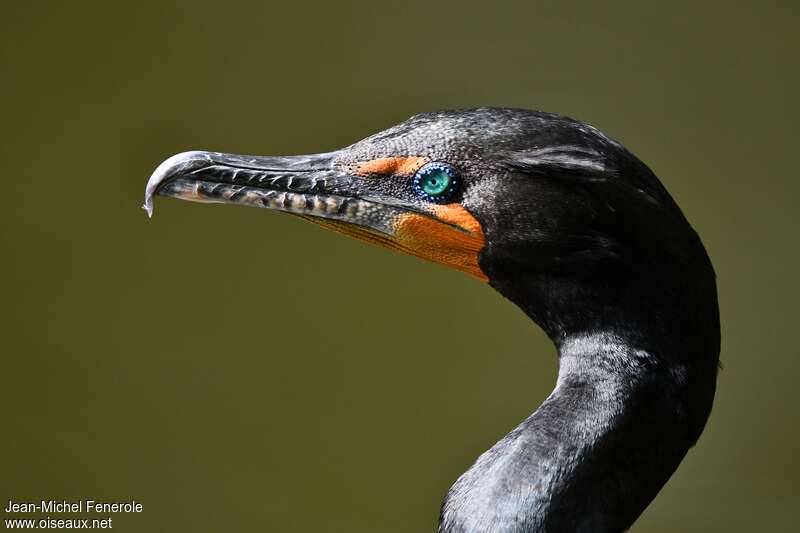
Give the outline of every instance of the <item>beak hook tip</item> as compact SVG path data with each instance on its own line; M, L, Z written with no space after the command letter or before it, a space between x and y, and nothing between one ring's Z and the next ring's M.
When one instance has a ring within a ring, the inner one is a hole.
M152 199L153 198L150 197L146 198L144 204L140 207L146 212L148 219L151 219L153 215L153 209L154 211Z

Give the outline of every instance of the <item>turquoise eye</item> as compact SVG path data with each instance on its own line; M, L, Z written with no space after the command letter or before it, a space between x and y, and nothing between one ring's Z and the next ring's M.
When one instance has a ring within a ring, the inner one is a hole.
M454 168L444 163L434 162L425 165L418 171L414 177L413 184L414 191L424 200L436 203L444 203L452 198L458 187L458 176Z
M436 196L442 194L450 185L451 179L445 171L441 170L435 170L428 173L421 179L421 189L427 194Z

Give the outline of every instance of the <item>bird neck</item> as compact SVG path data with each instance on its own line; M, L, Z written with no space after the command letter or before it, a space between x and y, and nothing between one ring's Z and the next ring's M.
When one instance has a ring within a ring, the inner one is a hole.
M711 303L696 310L689 300L698 294L661 283L644 287L594 287L554 278L529 283L524 294L518 285L492 283L499 291L520 305L553 338L559 353L558 385L544 403L527 419L482 456L451 488L442 507L440 532L497 531L507 532L622 531L631 525L667 481L702 430L713 400L718 350L718 323L711 317L708 328L692 324L696 313L716 312L715 288Z
M668 407L662 398L675 395L675 380L667 368L629 373L626 380L616 368L621 363L647 365L648 355L611 337L600 334L566 341L560 345L560 366L556 389L536 411L488 451L453 485L443 505L441 531L449 533L479 531L517 532L622 531L634 521L674 471L691 443L680 413Z

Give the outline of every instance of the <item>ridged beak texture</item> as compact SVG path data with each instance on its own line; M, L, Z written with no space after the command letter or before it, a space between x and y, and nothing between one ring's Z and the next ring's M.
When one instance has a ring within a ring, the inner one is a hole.
M339 168L336 163L338 152L308 155L278 157L244 156L214 152L192 151L172 156L157 167L147 183L143 208L152 216L154 196L168 196L195 202L241 204L291 213L333 230L359 239L450 266L480 279L487 280L477 264L477 256L484 243L483 235L476 220L459 205L423 205L371 192L368 180L393 179L392 175L376 176L375 167L396 170L403 165L387 165L385 161L365 163L354 168ZM425 162L420 158L414 158L416 167Z

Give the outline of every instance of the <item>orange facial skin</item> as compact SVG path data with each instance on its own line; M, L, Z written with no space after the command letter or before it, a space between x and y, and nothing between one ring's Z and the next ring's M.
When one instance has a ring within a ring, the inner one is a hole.
M487 283L489 278L483 273L478 264L478 254L485 244L485 239L479 223L464 207L457 203L443 205L429 204L426 208L431 216L408 212L397 216L392 223L396 234L390 237L370 229L338 221L308 218L312 222L358 239L457 269ZM400 176L410 177L430 160L423 157L410 156L381 158L349 165L351 170L360 176L378 179L389 179Z
M478 222L468 211L458 204L452 204L432 206L431 211L439 221L423 215L408 213L399 216L394 223L397 242L406 252L424 259L452 267L487 283L489 278L483 273L478 264L478 254L485 244L485 238Z
M372 176L376 175L387 176L395 175L408 176L412 175L427 162L427 159L422 157L391 157L372 160L358 164L357 169L358 174L364 176Z
M336 232L368 243L454 268L487 283L489 278L483 273L478 264L478 254L485 244L485 239L477 221L464 208L457 204L435 206L444 216L450 217L450 223L463 227L471 227L474 231L466 232L453 226L419 214L407 213L396 218L394 224L396 234L392 237L370 229L341 221L305 216L301 217L315 224Z

